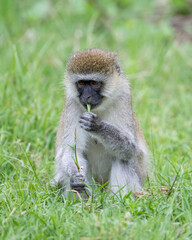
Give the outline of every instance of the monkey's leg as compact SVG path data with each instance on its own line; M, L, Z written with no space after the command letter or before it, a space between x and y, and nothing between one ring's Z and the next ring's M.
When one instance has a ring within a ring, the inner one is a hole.
M120 191L122 195L124 195L128 193L129 191L138 192L142 190L142 187L138 176L134 168L131 163L125 161L115 160L114 160L112 164L112 167L110 177L109 186L112 191L112 192L116 193Z

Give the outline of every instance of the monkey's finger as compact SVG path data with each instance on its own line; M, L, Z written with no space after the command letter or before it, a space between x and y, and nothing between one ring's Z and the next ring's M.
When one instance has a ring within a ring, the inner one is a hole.
M76 191L81 192L85 191L85 187L73 186L74 187L71 186L72 189Z
M95 113L91 112L85 112L84 114L88 116L98 117L97 116Z
M83 185L73 184L75 185L71 185L71 189L78 191L82 191L85 190L85 185Z
M84 185L85 179L84 177L78 177L74 180L79 183L83 183Z
M76 174L75 178L80 178L85 179L83 175L81 173L77 173L79 174Z
M97 118L97 115L91 112L85 112L80 116L83 118L90 118L88 119L93 118Z
M80 120L84 120L88 122L91 121L95 120L94 119L93 117L89 116L82 116L81 115Z
M80 127L87 131L91 131L92 130L90 126L85 126L84 124L80 124Z
M83 125L89 127L94 128L96 125L95 121L89 121L81 119L82 120L79 120L80 125Z
M77 186L82 187L86 185L82 182L74 181L76 182L71 181L70 184L72 186Z
M74 182L75 181L80 182L78 181L83 181L81 182L85 181L85 177L80 173L78 173L74 176L70 179L70 180Z
M77 183L75 184L79 183L83 183L84 185L85 178L83 177L74 177L71 179L70 180L71 183Z
M90 126L92 122L90 119L80 119L79 122L80 124L84 124Z

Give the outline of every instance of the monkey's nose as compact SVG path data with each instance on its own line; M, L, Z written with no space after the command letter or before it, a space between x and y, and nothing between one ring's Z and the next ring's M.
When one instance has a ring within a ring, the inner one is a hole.
M91 102L91 98L92 100L91 96L86 96L88 97L83 97L82 99L84 104L90 104Z
M87 103L90 104L91 102L91 96L88 96L87 99Z

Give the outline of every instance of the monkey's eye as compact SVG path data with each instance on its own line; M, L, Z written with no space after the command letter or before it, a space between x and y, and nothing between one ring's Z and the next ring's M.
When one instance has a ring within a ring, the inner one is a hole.
M91 86L95 88L100 88L101 87L101 83L100 82L92 81L91 82Z
M83 81L79 81L78 84L79 87L83 87L85 84L85 82Z
M99 83L95 81L91 81L91 84L95 86L99 85L97 84Z

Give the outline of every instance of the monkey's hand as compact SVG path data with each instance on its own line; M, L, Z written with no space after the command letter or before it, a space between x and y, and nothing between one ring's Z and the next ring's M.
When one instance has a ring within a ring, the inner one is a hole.
M82 174L79 173L77 174L72 178L70 180L70 185L71 189L78 191L82 191L85 190L85 186L86 186L84 182L85 182L85 178L84 177Z
M101 127L101 121L96 114L95 114L91 112L87 112L83 113L80 117L79 123L80 123L81 128L82 128L87 131L98 131Z

